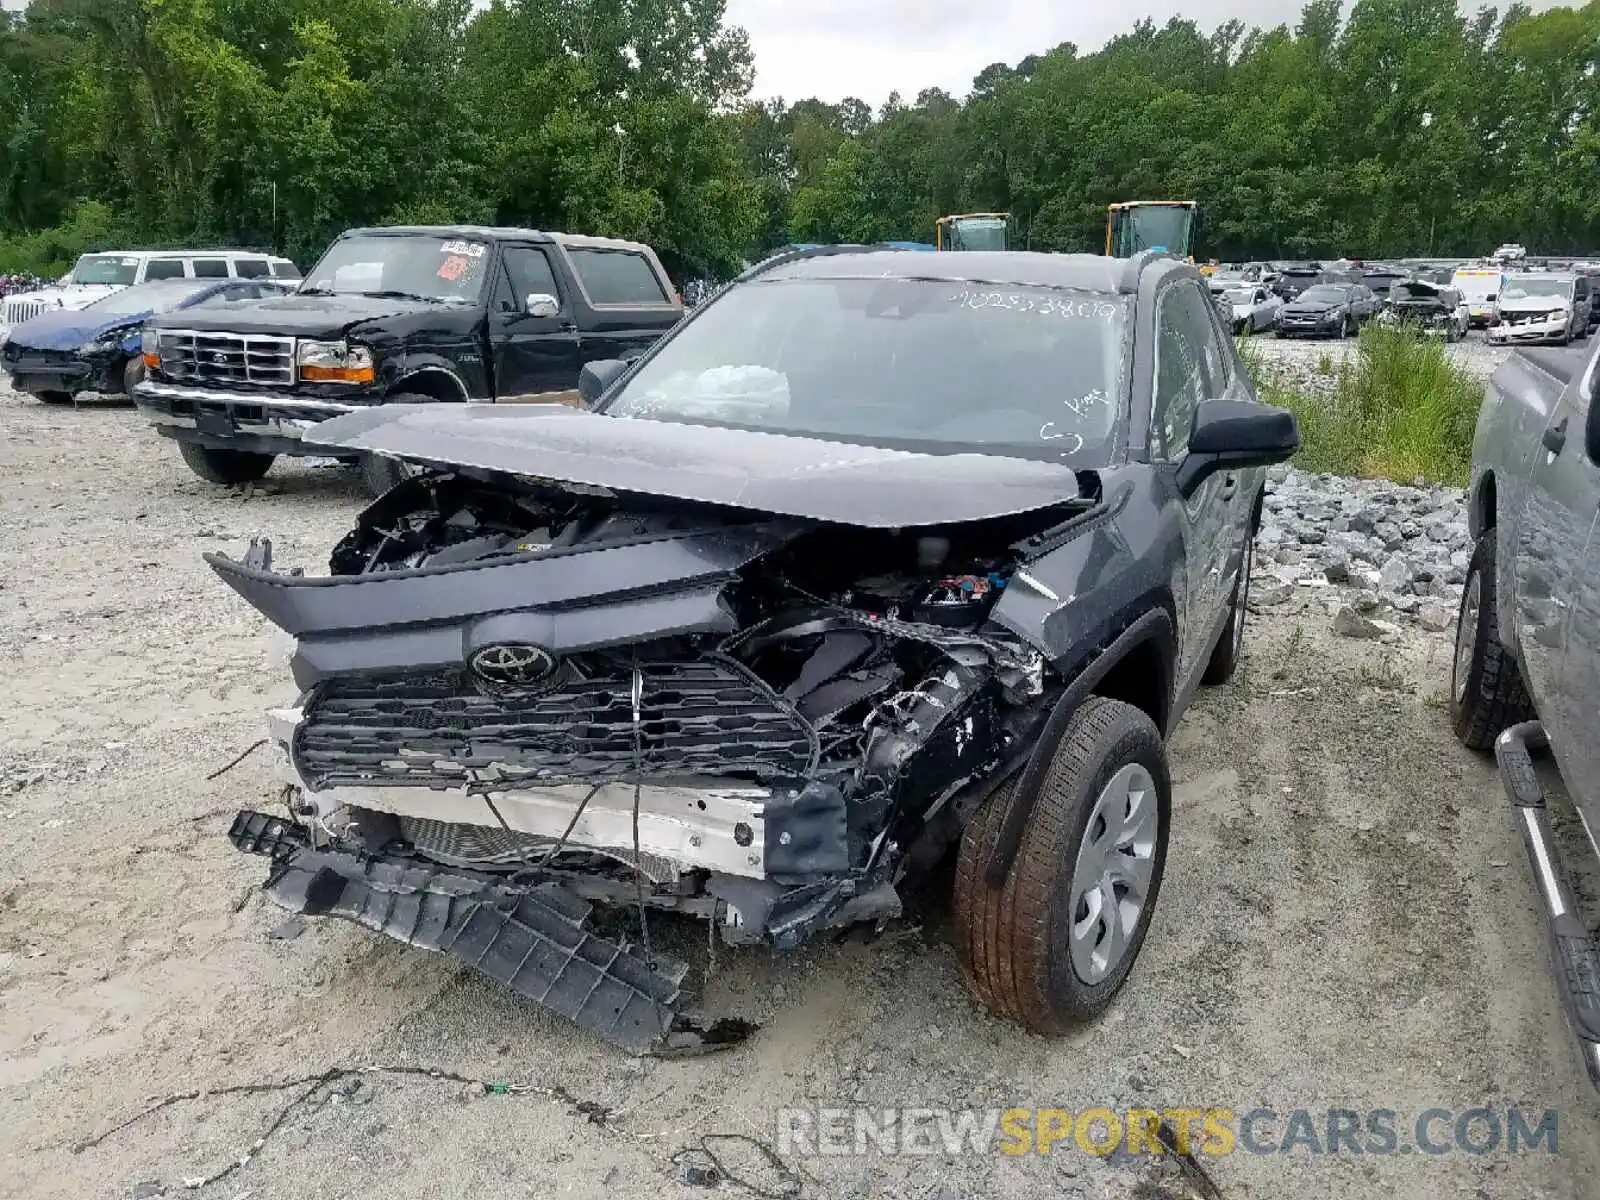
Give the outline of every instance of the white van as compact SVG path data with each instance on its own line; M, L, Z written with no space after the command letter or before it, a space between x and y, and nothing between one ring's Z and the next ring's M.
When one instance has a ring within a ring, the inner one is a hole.
M1467 307L1470 327L1487 327L1492 321L1499 295L1505 284L1505 274L1499 267L1461 267L1455 271L1450 284L1460 292Z
M11 327L50 310L77 310L124 287L152 280L190 278L270 278L296 280L301 276L295 264L286 258L245 250L217 249L86 253L78 259L71 272L54 287L6 296L0 314L0 341Z

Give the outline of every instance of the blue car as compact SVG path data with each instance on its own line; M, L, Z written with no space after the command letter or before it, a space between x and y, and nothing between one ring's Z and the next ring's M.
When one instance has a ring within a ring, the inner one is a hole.
M293 286L268 279L170 279L133 285L78 310L48 312L15 326L0 351L0 366L9 374L12 386L50 404L68 403L82 391L127 395L144 374L139 342L143 323L154 314L194 308L218 308L293 291Z

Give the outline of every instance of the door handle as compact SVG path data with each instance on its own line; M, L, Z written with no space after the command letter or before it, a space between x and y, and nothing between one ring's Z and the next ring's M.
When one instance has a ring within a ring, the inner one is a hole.
M1223 499L1232 499L1236 492L1238 484L1237 475L1230 473L1224 476L1220 494Z
M1568 418L1564 417L1554 426L1547 427L1542 436L1542 444L1553 455L1559 455L1564 447L1567 435Z

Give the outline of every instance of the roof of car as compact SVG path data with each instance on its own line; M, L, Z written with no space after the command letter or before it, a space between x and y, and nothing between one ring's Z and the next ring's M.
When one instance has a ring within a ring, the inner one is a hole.
M930 254L906 251L833 248L778 256L751 269L750 276L768 279L841 278L929 279L952 282L1009 286L1035 286L1096 292L1133 292L1143 267L1156 262L1185 265L1170 255L1127 260L1084 254L1060 254L1022 251L967 251Z
M276 261L289 261L282 256L263 251L226 248L209 248L203 249L123 250L91 251L91 255L97 257L134 257L156 259L212 256L261 258Z
M443 226L388 226L353 228L341 236L416 236L488 240L492 241L511 240L559 244L565 247L603 249L649 249L643 243L611 238L522 228L472 225L447 225Z

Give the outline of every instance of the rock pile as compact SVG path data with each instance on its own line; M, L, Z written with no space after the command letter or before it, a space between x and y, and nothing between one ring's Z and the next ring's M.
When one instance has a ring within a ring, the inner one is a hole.
M1462 490L1443 486L1405 486L1379 481L1316 475L1282 466L1271 470L1256 554L1251 597L1255 605L1283 605L1302 595L1324 599L1333 613L1348 608L1334 628L1349 636L1378 636L1384 629L1365 618L1387 610L1416 620L1426 628L1443 631L1453 626L1472 550Z

